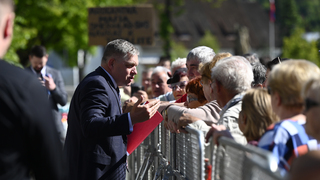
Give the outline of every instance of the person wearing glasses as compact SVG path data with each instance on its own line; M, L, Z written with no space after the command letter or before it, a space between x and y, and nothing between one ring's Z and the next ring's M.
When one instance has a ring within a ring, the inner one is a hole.
M269 74L267 88L271 96L272 109L279 117L281 121L269 127L265 134L261 138L258 145L259 147L272 152L277 159L278 165L284 172L289 170L292 162L297 157L308 152L310 150L319 148L317 147L318 142L306 133L309 129L306 127L310 125L306 122L306 118L303 114L303 100L301 95L302 87L309 79L313 78L320 77L320 70L316 65L306 60L288 60L278 65L275 66Z
M167 83L172 90L173 95L175 99L176 100L180 99L185 93L186 95L186 89L185 89L189 79L188 80L187 73L187 68L180 68L175 71L173 77L167 80Z
M204 105L193 109L174 105L168 105L165 107L162 106L158 111L164 113L166 110L168 117L164 119L166 120L168 125L167 128L172 132L176 133L184 130L179 128L195 122L202 124L199 120L203 121L207 124L208 128L204 128L201 124L201 128L199 125L199 129L205 130L209 130L211 124L216 124L220 118L219 113L221 110L217 102L214 98L212 88L210 87L211 79L211 68L214 67L215 63L220 60L224 58L232 56L230 53L220 53L215 55L211 61L206 63L200 64L199 70L199 74L201 77L200 83L202 87L204 96L208 102ZM188 71L189 73L189 68Z
M303 98L304 96L304 112L303 112L306 116L306 120L305 129L307 134L311 136L320 141L320 120L319 122L320 113L319 109L320 105L319 90L320 92L320 77L316 77L311 79L305 84L302 93ZM296 158L292 164L290 171L288 180L311 179L318 179L320 176L320 150L314 150Z
M303 112L306 117L306 121L305 128L307 134L313 137L319 141L320 141L320 123L319 119L320 115L320 99L319 95L320 89L320 77L316 77L309 80L305 85L303 89L304 103L304 112Z

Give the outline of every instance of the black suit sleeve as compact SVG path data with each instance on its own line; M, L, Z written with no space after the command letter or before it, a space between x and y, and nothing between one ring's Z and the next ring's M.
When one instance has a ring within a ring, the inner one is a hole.
M5 63L0 60L0 136L0 168L1 177L8 175L6 179L26 179L31 169L37 180L43 179L48 180L66 179L66 172L64 160L62 152L62 147L52 115L50 105L46 93L43 89L38 80L27 72L17 67ZM4 168L6 168L4 172L6 175L2 176Z
M55 76L53 77L56 85L56 89L52 91L51 90L51 95L55 102L56 102L62 106L66 105L66 104L68 100L67 91L66 93L64 82L61 74L60 71L55 70L53 75Z
M119 106L114 93L109 87L102 83L96 80L90 82L84 86L80 95L79 103L80 111L80 121L82 131L85 137L92 138L98 138L110 136L125 135L130 134L129 124L128 117L128 113L121 114Z
M38 87L39 83L35 82L34 84L30 84L29 89L29 98L28 100L30 104L26 117L30 123L28 125L27 131L29 143L29 149L31 156L29 156L31 164L33 167L36 179L65 179L66 177L65 171L66 171L62 152L62 148L54 121L52 117L49 103L47 99L47 94L44 92L42 87ZM39 88L32 88L37 87Z

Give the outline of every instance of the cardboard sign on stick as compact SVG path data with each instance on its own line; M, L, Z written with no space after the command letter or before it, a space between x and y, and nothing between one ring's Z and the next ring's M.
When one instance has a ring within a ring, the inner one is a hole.
M154 31L155 27L154 22L154 11L152 5L146 5L142 6L122 7L93 8L88 8L88 18L89 40L89 45L101 45L105 46L109 42L116 39L124 39L134 44L145 46L149 46L153 45L154 41Z

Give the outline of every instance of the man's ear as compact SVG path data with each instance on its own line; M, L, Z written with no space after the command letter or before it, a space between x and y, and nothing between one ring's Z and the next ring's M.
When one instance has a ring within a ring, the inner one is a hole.
M11 12L13 13L9 13L7 16L7 18L5 18L4 29L4 39L11 38L13 35L13 31L14 21L15 13Z
M108 67L109 69L113 69L114 63L115 63L115 59L114 58L110 58L108 62Z
M216 86L217 92L219 95L222 89L222 85L218 80L214 80L216 81L214 82Z

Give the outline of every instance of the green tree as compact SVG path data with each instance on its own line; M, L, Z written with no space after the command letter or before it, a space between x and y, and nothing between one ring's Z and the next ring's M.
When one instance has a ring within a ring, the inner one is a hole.
M75 66L77 61L77 50L82 49L93 53L94 47L88 45L88 29L87 25L88 7L96 7L132 5L138 3L145 2L145 0L110 0L106 1L98 0L36 0L38 1L30 0L16 0L16 17L14 31L14 38L11 46L5 58L6 59L10 59L12 63L26 65L28 62L28 54L30 49L33 45L40 44L45 46L48 50L48 51L53 50L59 53L64 60L71 66Z
M211 48L216 52L219 52L220 48L219 44L217 40L213 34L208 30L206 30L204 35L197 44L196 46L207 46Z
M178 58L186 58L186 57L188 53L188 51L186 47L181 43L172 42L171 58L171 61L173 61Z
M282 53L283 51L282 57L297 59L306 59L312 62L313 62L319 66L319 58L317 45L316 41L308 42L304 39L302 37L304 30L300 28L297 28L290 37L285 37L283 40L283 44Z
M287 0L283 1L276 1L277 8L279 8L280 9L276 11L277 20L279 20L279 23L281 31L281 37L284 37L289 36L294 32L295 28L301 28L301 17L299 14L297 6L295 0Z

